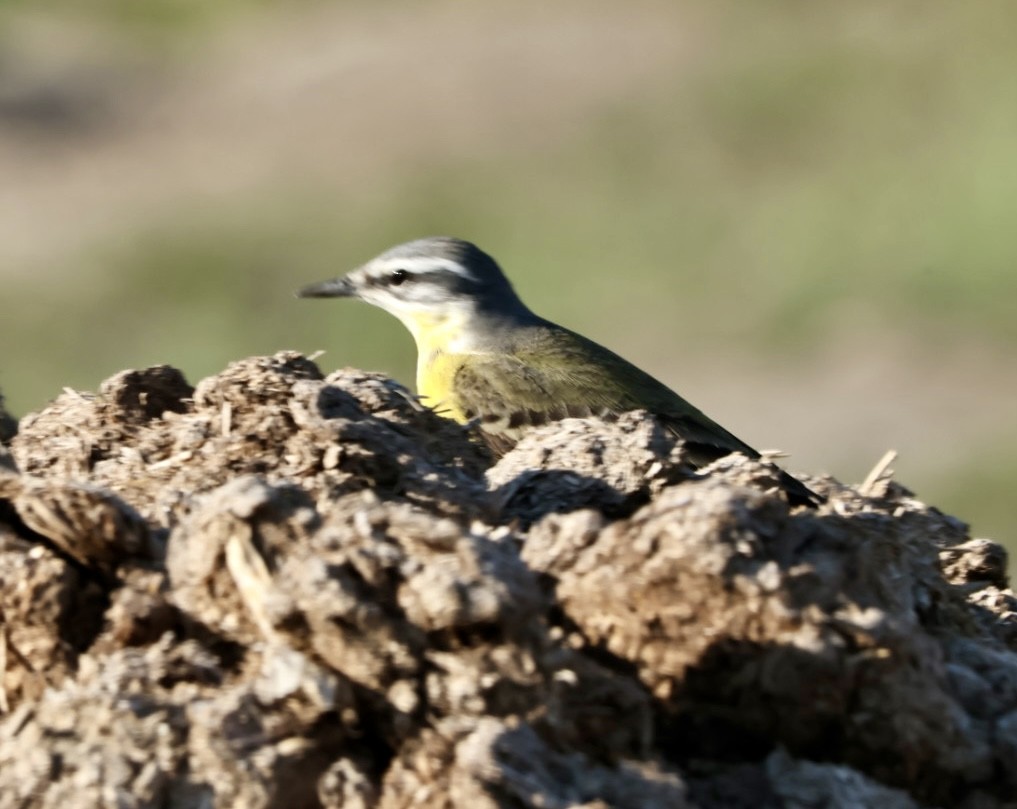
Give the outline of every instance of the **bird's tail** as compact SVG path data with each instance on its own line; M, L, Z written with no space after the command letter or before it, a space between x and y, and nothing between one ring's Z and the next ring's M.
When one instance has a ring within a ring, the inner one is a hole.
M786 495L789 502L792 506L800 505L815 508L826 502L826 498L810 489L797 479L778 467L774 467L778 474L778 478L782 488Z

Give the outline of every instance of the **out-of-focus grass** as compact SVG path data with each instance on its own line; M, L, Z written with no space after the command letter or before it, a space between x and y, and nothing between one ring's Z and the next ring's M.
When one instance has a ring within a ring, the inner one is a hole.
M35 277L6 282L7 301L38 301L43 305L8 308L0 320L0 345L20 347L5 354L0 382L16 412L36 407L66 384L87 389L120 368L163 362L178 365L192 380L221 369L230 359L287 348L329 350L321 364L380 368L412 383L413 349L408 336L386 314L347 302L296 301L290 293L304 283L337 274L395 242L435 232L467 236L493 251L535 308L658 368L682 365L682 352L737 352L802 359L855 328L861 351L870 327L916 333L932 355L961 335L996 346L1017 344L1017 241L1011 224L1017 220L1017 53L1008 39L1017 24L1017 6L1000 2L931 6L914 2L845 4L822 2L695 6L705 40L685 75L650 78L640 94L603 107L580 133L525 152L513 149L509 132L503 149L429 161L386 181L385 196L305 181L279 184L202 211L175 211L145 230L88 250L57 289ZM972 464L938 483L942 503L975 520L975 530L1005 539L1014 519L1009 494L1017 483L1011 452L972 449ZM182 0L159 0L149 14L204 14ZM141 4L110 0L99 4L115 16ZM1000 437L1014 446L1012 430L1001 424Z
M103 25L119 31L126 37L135 36L141 33L162 39L171 39L192 35L198 29L234 18L239 14L269 5L269 0L218 0L212 3L201 0L94 0L49 0L44 10L48 14L62 15L72 19L87 19L90 23ZM4 14L44 11L35 0L5 0L0 7L0 23Z
M644 96L616 102L574 140L536 153L506 153L497 162L469 159L419 167L394 187L389 199L365 202L331 188L278 188L192 216L179 212L114 248L99 246L80 263L102 267L83 289L46 290L47 303L84 343L66 346L44 320L11 312L0 325L6 339L31 335L31 343L75 360L76 385L124 362L119 322L133 326L131 345L153 361L179 352L202 322L212 333L194 338L194 368L211 372L222 363L210 357L271 345L307 323L296 304L277 295L317 274L337 273L397 240L449 230L493 247L518 282L547 303L548 313L582 326L611 320L643 333L632 342L659 346L660 323L680 322L682 333L708 332L711 340L752 338L751 348L802 350L823 338L834 309L862 308L869 319L923 331L932 345L962 329L975 329L987 339L1017 341L1012 302L1017 291L1017 242L1006 225L1017 217L1017 165L1012 145L1017 134L1017 56L991 50L999 20L969 7L926 22L926 29L901 37L841 30L843 12L805 20L750 13L764 35L738 39L738 57L707 58L690 81L647 86ZM10 399L23 407L52 391L52 383L30 373L27 385L8 362ZM406 367L385 339L372 340L366 359L388 367ZM336 320L374 329L382 318L342 308ZM34 296L31 279L10 296ZM1015 68L1005 76L1000 61ZM354 232L349 207L356 206Z
M975 536L992 538L1007 545L1011 555L1011 575L1017 575L1017 545L1014 541L1014 493L1017 486L1017 460L1011 451L1017 443L1017 429L1011 425L1000 425L1000 433L997 441L973 448L966 462L953 467L943 474L926 481L927 489L939 493L935 504L944 512L957 515L971 523Z

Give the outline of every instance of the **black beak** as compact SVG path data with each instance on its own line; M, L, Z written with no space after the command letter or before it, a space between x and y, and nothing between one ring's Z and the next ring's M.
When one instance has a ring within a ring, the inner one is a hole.
M341 277L320 282L306 286L296 292L296 297L301 298L357 297L358 293L354 284L345 277Z

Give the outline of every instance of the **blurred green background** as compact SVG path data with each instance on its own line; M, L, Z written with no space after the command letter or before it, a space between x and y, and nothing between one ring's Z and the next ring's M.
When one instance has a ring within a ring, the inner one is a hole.
M169 362L194 381L241 357L289 348L327 351L319 362L326 371L344 364L383 370L412 385L413 345L395 319L349 302L298 301L295 287L343 272L398 241L439 232L471 238L497 257L533 308L610 346L662 378L751 444L790 451L789 467L858 482L888 448L898 449L897 476L924 499L972 523L974 531L1014 545L1017 475L1017 232L1017 4L897 2L518 2L198 2L194 0L8 0L0 5L0 383L16 416L40 407L66 386L89 390L120 369Z

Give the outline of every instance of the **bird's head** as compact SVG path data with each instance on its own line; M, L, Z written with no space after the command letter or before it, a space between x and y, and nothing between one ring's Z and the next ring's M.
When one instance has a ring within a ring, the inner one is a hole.
M526 310L495 260L472 243L451 237L431 237L413 241L393 247L344 276L307 286L297 292L300 298L344 297L357 298L377 306L396 316L419 338L421 331L442 326L460 326L478 315L509 315Z

